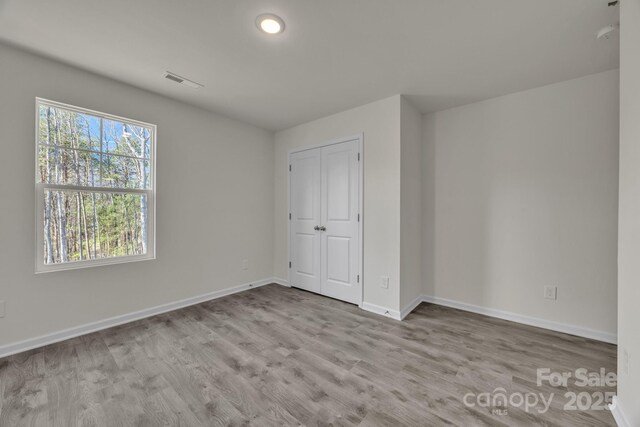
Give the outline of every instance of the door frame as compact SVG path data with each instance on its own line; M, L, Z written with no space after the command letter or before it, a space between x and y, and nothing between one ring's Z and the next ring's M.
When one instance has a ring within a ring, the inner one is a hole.
M357 305L361 308L364 300L364 284L365 283L363 258L364 252L364 158L364 133L360 133L351 136L332 139L321 143L293 148L287 151L287 167L290 167L292 154L333 145L358 140L358 151L360 154L360 160L358 163L358 192L358 202L360 218L358 229L359 239L358 274L360 278L360 299ZM291 221L289 217L291 210L291 171L287 171L288 178L287 181L287 219L288 223L287 232L287 253L288 261L291 262ZM287 280L290 287L291 285L291 268L287 268Z

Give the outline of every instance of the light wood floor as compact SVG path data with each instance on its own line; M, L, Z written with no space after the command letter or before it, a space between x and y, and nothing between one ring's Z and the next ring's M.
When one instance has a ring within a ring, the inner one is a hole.
M298 290L272 285L92 334L0 360L0 426L115 426L144 425L224 426L229 425L284 426L293 425L428 426L453 425L517 426L521 425L572 426L616 425L609 411L563 411L565 388L536 387L536 369L547 367L561 372L583 367L592 370L604 369L615 371L615 346L424 303L402 322L382 318L351 305ZM499 386L510 392L557 393L550 410L545 414L508 407L508 415L493 415L490 408L465 406L463 399L467 393L493 392ZM568 390L590 391L603 389L577 389L570 386Z

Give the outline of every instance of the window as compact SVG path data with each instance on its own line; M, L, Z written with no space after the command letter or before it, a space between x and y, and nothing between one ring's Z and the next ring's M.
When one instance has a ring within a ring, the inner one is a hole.
M41 272L150 259L155 258L154 191L156 126L37 98L36 103L36 200L37 214L36 271Z

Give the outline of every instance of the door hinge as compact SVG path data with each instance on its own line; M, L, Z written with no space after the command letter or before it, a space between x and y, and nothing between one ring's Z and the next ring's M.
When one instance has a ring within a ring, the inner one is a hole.
M357 277L357 283L359 283L360 276L358 274Z
M291 261L290 263L289 261L289 267L291 270L292 265Z
M290 212L289 214L289 220L293 219L292 218L292 216Z
M357 156L358 161L360 161L360 153L358 153Z
M360 222L360 214L358 214L357 217L357 221Z
M293 166L289 165L289 171L292 171L292 167Z

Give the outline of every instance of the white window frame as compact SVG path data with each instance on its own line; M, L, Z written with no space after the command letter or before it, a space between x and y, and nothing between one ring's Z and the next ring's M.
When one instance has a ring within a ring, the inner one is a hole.
M37 97L35 104L35 164L34 175L36 200L35 205L36 234L35 239L36 249L35 270L37 274L42 273L68 270L141 261L152 260L156 258L156 228L155 224L156 198L156 141L157 129L156 125L84 108ZM95 187L60 184L47 184L38 182L38 172L39 122L40 118L39 108L42 105L63 109L89 115L103 119L149 128L151 133L150 138L149 157L150 175L150 189L138 189ZM101 193L132 194L142 194L147 196L147 254L117 256L100 259L88 259L55 264L46 264L44 258L44 205L45 193L47 189L54 190L81 191Z

